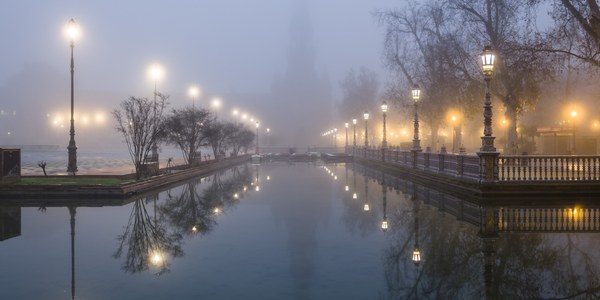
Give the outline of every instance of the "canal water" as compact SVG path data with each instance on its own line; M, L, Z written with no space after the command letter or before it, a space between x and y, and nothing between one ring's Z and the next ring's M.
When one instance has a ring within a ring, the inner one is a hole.
M406 179L393 177L359 165L316 162L269 162L258 165L245 164L118 205L100 200L97 207L56 207L44 202L29 202L25 207L0 207L0 287L2 299L197 299L515 299L551 298L594 299L600 290L598 209L591 207L576 207L569 203L539 208L483 206L430 189Z

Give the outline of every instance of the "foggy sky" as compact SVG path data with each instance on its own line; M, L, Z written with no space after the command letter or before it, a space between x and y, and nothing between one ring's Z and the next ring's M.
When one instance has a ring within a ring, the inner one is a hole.
M200 86L204 93L195 103L206 107L210 97L222 96L224 113L237 106L259 117L266 127L283 128L284 124L274 124L279 118L268 118L279 111L253 112L252 107L264 107L269 105L251 103L253 96L242 99L227 99L226 95L249 94L260 95L269 94L276 77L285 73L289 63L290 29L295 7L306 7L312 32L315 71L330 82L332 103L340 100L339 83L349 69L365 66L384 76L381 58L383 32L372 15L373 10L399 5L398 1L387 0L363 1L330 0L324 1L280 0L180 1L33 1L2 0L0 4L0 35L3 39L0 61L0 108L6 112L17 111L23 123L27 119L30 129L25 131L20 124L1 123L0 144L66 144L68 140L68 129L49 140L47 136L32 136L46 120L36 123L34 119L41 118L53 109L68 110L70 95L68 42L62 31L69 18L74 18L82 29L82 36L75 44L75 89L76 109L94 107L109 112L128 96L152 96L153 84L146 75L147 67L154 62L162 64L166 71L165 78L158 83L158 89L171 96L171 108L191 104L186 92L191 83ZM86 130L79 127L76 119L76 132L82 135ZM109 128L112 132L112 118L108 116ZM6 136L6 130L13 130L12 136ZM38 110L33 116L29 109Z

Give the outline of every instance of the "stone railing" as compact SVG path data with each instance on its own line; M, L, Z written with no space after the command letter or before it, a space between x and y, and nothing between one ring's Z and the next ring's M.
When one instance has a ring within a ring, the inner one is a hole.
M510 156L507 155L499 157L499 181L596 181L600 180L600 156L529 156L525 155L517 156Z
M591 231L596 232L600 231L600 209L596 208L503 208L498 211L498 225L500 231L551 232L562 231L566 232L575 231Z
M401 150L395 147L384 149L372 147L358 147L355 149L349 148L348 153L365 159L382 161L395 165L437 173L456 177L471 181L488 182L562 182L585 181L600 181L600 156L561 156L519 155L505 155L499 156L498 153L492 154L491 175L485 174L485 159L479 155L467 153L463 151L459 153L448 153L444 147L437 153L433 152L428 148L424 151Z

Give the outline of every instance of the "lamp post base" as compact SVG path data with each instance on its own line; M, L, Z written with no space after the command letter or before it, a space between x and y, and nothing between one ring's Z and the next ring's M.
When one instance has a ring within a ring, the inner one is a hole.
M68 163L67 172L72 173L74 173L78 171L77 164L77 152L76 154L77 148L74 140L71 140L67 148L68 152Z

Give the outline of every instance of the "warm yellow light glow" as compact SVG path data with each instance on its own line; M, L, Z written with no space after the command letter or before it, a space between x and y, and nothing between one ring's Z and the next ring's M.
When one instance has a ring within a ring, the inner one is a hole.
M151 79L155 81L162 79L163 75L164 75L164 71L161 65L156 63L153 64L148 67L148 74L150 78Z
M365 203L363 208L365 212L366 211L369 211L370 209L369 204L367 203Z
M260 188L258 184L255 188L255 191L258 191L256 192L260 191Z
M266 179L268 182L270 180L270 176L267 176Z
M382 222L381 227L384 232L388 230L388 223L387 219L384 219Z
M457 118L454 114L451 118L451 121L454 122L458 119Z
M418 102L420 98L421 92L420 88L418 84L414 84L412 88L411 93L412 99L416 102Z
M234 193L233 197L236 199L238 199L239 196L238 193Z
M198 226L194 225L191 230L193 231L191 232L195 232L194 233L198 231L197 227Z
M159 251L155 251L151 253L149 259L150 257L150 263L155 266L161 265L163 263L164 259L164 255Z
M220 214L221 210L217 207L218 208L214 208L213 212L215 213L213 214Z
M245 120L249 117L247 115L245 112L242 116L242 119Z
M495 56L491 47L492 46L485 46L482 55L481 53L482 64L482 68L485 76L491 76L493 71L494 65Z
M571 111L570 115L572 116L570 117L577 117L577 111Z
M349 191L349 187L347 184L345 187L345 191Z
M415 247L414 251L413 249L412 260L415 265L419 265L419 264L421 260L421 256L420 251L418 247Z
M363 116L364 120L368 120L369 118L369 113L368 112L364 112Z
M359 198L357 197L357 193L353 193L353 194L352 198L355 199Z
M193 98L197 97L200 93L200 89L196 86L191 86L188 91L189 95Z
M357 120L355 117L353 120L352 118L352 122L355 126L357 124Z
M212 101L212 106L216 109L218 109L221 105L221 100L218 98L214 98Z
M238 109L233 109L232 113L234 117L235 116L238 116L239 114L239 113Z
M73 42L79 37L81 32L79 27L73 18L71 18L68 22L65 31L66 36L68 37L71 42Z
M345 123L345 128L348 128L349 127L349 123Z

